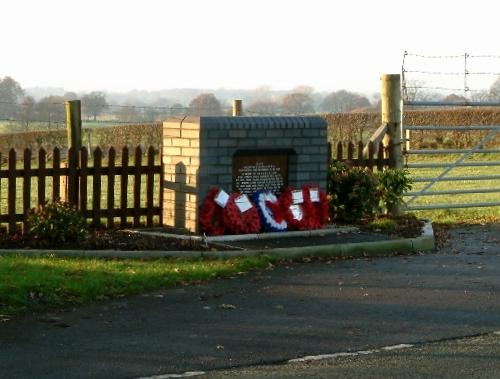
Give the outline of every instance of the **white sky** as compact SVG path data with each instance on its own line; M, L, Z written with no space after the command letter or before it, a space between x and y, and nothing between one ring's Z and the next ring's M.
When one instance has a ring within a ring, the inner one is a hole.
M311 0L88 0L81 1L53 0L2 0L0 4L0 77L8 75L20 82L23 87L54 86L76 91L104 90L123 91L134 89L193 88L254 88L265 84L274 89L290 89L299 85L310 85L320 92L345 89L367 93L378 92L380 73L400 73L403 51L425 54L500 54L499 31L500 4L496 1L475 0L471 2L428 0L411 1ZM500 71L500 59L491 62L490 70Z

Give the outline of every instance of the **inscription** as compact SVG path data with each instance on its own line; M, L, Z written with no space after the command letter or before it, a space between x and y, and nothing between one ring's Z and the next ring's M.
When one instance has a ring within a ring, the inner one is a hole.
M262 162L258 162L255 166L244 166L238 170L238 175L236 178L236 186L239 191L246 193L252 193L262 189L277 192L283 187L284 183L283 177L280 173L280 168L270 164L263 164Z
M256 156L258 155L242 156L238 156L233 159L233 189L242 193L251 194L261 190L267 190L277 194L283 187L287 185L287 163L288 161L287 154L272 154L274 155Z

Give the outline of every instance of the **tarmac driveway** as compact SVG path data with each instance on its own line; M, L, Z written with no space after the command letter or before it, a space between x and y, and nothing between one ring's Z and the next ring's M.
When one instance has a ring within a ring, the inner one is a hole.
M146 295L104 302L56 315L38 315L0 324L0 378L128 378L285 361L300 356L370 349L389 345L437 340L500 330L500 224L452 230L453 244L435 254L281 265L259 273L162 291Z

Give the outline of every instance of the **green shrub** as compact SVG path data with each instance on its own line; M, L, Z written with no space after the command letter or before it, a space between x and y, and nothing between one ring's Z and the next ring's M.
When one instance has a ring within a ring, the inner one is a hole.
M413 181L408 170L388 169L382 172L381 172L376 175L378 182L379 192L381 196L382 205L389 211L398 205L403 203L403 194L407 191L411 190Z
M333 216L338 219L346 221L356 221L365 218L372 218L377 211L380 200L376 178L373 173L366 169L356 168L348 168L346 165L339 162L332 162L329 167L327 188L330 200L330 209Z
M29 228L29 232L30 236L42 244L47 243L54 243L77 242L82 240L87 236L88 228L85 218L74 208L65 202L56 201L32 210L28 216Z

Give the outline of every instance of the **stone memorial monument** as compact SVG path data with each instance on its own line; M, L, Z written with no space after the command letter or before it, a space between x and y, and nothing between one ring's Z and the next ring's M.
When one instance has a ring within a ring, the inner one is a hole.
M328 164L328 150L326 122L319 117L218 117L172 118L163 123L163 147L162 156L164 165L163 198L163 224L179 228L195 233L199 232L198 211L209 189L215 185L229 192L233 191L251 194L259 190L268 190L277 194L285 185L298 188L305 184L314 183L321 188L326 188L326 179Z

